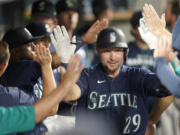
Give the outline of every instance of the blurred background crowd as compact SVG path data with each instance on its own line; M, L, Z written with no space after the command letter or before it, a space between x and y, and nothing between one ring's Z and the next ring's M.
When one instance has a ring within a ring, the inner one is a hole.
M160 14L164 12L167 4L170 1L176 1L174 0L146 0L148 1L140 0L111 0L111 8L113 11L113 13L111 25L121 27L125 33L128 41L129 41L133 38L132 37L129 32L130 27L129 20L132 15L133 12L142 9L142 6L146 3L151 3ZM0 16L1 14L0 23L0 37L2 37L5 31L13 27L22 26L26 24L30 21L32 4L35 0L0 0ZM79 21L78 28L81 28L84 23L88 21L92 21L94 19L93 10L92 0L78 0L78 7L80 16ZM55 4L58 0L51 0L51 2Z

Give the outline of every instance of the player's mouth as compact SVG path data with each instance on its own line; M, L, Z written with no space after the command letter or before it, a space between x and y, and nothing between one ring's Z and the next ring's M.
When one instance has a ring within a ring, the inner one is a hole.
M110 66L114 66L118 64L115 62L109 62L108 63Z

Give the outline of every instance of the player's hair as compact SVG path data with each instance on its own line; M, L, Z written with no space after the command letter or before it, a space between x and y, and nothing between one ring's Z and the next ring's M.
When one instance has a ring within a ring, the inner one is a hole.
M1 65L7 62L10 56L9 48L8 43L4 41L0 41L0 65Z
M171 12L177 16L180 14L180 10L179 3L178 1L174 1L170 3L172 3L172 5Z

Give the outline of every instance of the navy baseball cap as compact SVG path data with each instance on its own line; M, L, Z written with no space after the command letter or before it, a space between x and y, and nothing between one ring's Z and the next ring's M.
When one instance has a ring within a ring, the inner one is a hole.
M48 0L37 0L39 1L34 2L32 6L32 16L35 15L45 16L51 18L55 18L56 16L56 12L55 5L51 2Z
M32 42L36 40L36 37L35 39L27 29L23 27L18 27L20 28L11 29L4 34L6 35L4 35L2 40L7 42L9 45L9 49L12 49L26 44Z
M67 10L72 10L78 12L78 1L76 0L59 0L56 4L56 11L58 15L60 12L69 11Z
M29 30L33 37L38 38L49 38L51 33L51 30L49 25L41 22L32 22L27 25L26 26L27 29Z

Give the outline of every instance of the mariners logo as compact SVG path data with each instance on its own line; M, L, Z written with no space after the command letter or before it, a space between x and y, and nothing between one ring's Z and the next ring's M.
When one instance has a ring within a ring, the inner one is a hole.
M111 32L110 35L110 42L115 42L116 40L116 36L115 32Z
M67 0L66 3L68 7L73 7L73 4L71 0Z
M39 10L41 10L41 11L45 9L45 2L41 2L39 5Z

